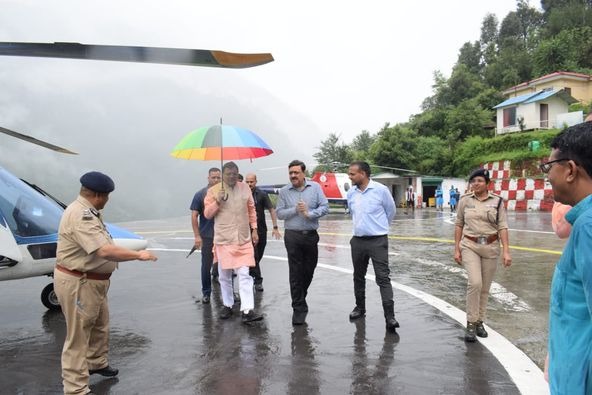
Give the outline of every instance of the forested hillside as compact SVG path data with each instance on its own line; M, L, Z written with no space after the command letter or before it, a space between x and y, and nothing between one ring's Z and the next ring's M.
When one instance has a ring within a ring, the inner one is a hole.
M341 142L339 133L332 133L314 156L319 163L347 163L355 159L363 159L378 165L416 170L423 174L435 174L447 176L464 176L469 169L485 160L524 159L543 156L548 150L546 143L557 131L542 132L494 138L495 113L492 107L504 100L501 90L555 71L568 71L592 74L592 0L542 0L539 5L523 0L518 0L515 11L508 13L501 22L491 13L483 19L480 36L477 40L465 42L459 50L458 59L448 79L438 69L434 73L433 94L425 99L421 106L422 112L411 116L408 122L395 125L385 124L383 128L375 133L363 131L349 144ZM538 152L528 151L527 142L542 139L543 145ZM590 103L572 105L572 110L590 111ZM501 151L494 147L504 147Z

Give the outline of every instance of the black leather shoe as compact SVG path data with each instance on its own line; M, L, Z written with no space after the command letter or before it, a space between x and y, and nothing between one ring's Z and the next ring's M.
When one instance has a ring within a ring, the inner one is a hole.
M230 307L224 306L223 306L220 311L219 315L220 319L227 319L231 317L232 315L232 310Z
M109 366L99 369L90 369L89 371L89 375L96 374L107 377L113 377L117 376L119 371L118 369Z
M475 326L475 330L476 336L483 338L484 338L488 337L488 334L483 325L483 321L477 321Z
M477 324L468 322L467 325L465 332L465 336L464 338L465 342L475 342L476 340L476 325Z
M242 312L242 322L245 323L253 322L262 320L263 316L259 314L255 313L255 311L251 310L247 313Z
M400 326L397 320L394 317L386 319L386 327L387 331L392 332L396 332L396 328L399 328Z
M210 302L210 295L204 295L202 299L202 303L205 304L209 304Z
M292 318L292 324L295 325L303 325L305 322L307 314L307 312L300 312L294 311Z
M264 290L264 289L261 283L256 283L254 286L255 290L258 292L263 292Z
M355 306L351 313L349 315L349 319L352 320L358 319L364 317L366 312L365 309Z

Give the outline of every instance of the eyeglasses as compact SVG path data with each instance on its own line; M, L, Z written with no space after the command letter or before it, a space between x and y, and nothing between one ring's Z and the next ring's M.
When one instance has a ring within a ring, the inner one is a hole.
M568 158L560 158L562 159L558 159L544 163L539 164L539 168L543 173L547 174L551 169L554 163L560 162L562 161L566 161L571 160Z

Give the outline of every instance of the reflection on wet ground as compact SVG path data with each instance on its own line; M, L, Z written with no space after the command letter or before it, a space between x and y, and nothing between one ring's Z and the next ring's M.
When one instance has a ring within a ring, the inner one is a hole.
M215 287L211 305L200 304L199 253L185 260L192 241L189 218L126 224L129 228L144 234L161 259L156 263L124 262L114 276L109 294L112 330L110 360L122 372L116 380L91 376L91 389L100 394L161 393L190 394L317 394L349 393L446 394L469 393L511 394L519 392L502 366L486 348L479 344L467 345L462 340L462 327L448 316L405 292L395 291L397 317L402 325L396 336L385 332L378 288L371 280L367 285L368 312L365 319L350 324L347 316L353 305L349 236L352 226L344 214L331 214L322 221L319 263L308 297L310 308L306 326L292 327L285 249L282 242L269 240L262 268L266 291L256 294L256 305L265 315L265 321L242 325L236 307L234 317L224 322L216 317L221 304L219 290ZM510 213L511 239L511 245L535 250L512 250L514 265L509 270L499 269L495 280L497 295L491 299L488 324L519 347L538 364L542 363L545 351L549 283L558 255L536 249L560 251L564 243L550 233L550 216L545 213ZM39 301L39 294L48 279L35 278L0 283L0 310L2 314L0 347L1 393L61 393L60 356L65 330L62 314L47 313ZM466 278L452 259L453 222L449 214L423 210L407 216L399 212L391 228L391 265L394 281L434 295L463 310Z

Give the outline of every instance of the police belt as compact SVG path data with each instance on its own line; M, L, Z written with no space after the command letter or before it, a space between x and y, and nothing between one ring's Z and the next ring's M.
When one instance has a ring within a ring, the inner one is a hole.
M76 277L81 277L85 276L87 279L94 280L107 280L111 277L111 273L102 273L86 272L82 272L75 270L71 270L64 267L56 263L56 269L64 273L69 274Z
M494 235L473 237L473 236L464 235L464 238L466 238L476 243L481 244L490 244L498 240L498 235L496 234L492 234Z

